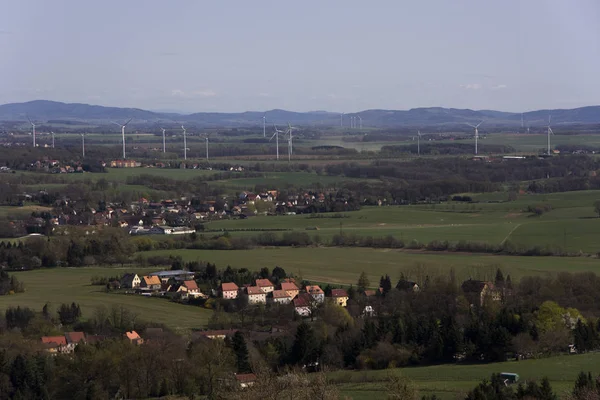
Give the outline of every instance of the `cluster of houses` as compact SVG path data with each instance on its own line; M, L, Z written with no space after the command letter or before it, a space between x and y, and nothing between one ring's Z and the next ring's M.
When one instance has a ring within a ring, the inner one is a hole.
M301 289L296 284L295 280L291 278L282 280L277 288L269 279L255 279L255 285L245 285L240 288L237 284L230 282L221 284L220 293L222 298L231 300L239 297L243 295L247 296L249 304L265 304L269 302L277 304L293 304L295 312L300 316L305 317L310 316L314 308L325 301L325 292L317 285L306 286ZM333 302L345 308L349 298L345 289L333 289L329 296Z
M137 293L148 296L155 294L168 295L176 296L181 299L185 299L208 298L208 296L202 293L193 277L195 273L181 270L172 270L170 271L160 271L144 276L139 276L134 273L128 273L123 275L120 281L111 282L110 284L113 288L132 289Z
M58 336L45 336L41 337L41 342L44 349L47 352L54 355L59 354L71 354L79 344L94 344L102 341L106 339L106 336L94 335L87 335L83 332L78 332L66 332L62 335ZM136 331L125 332L123 338L133 344L139 345L143 343L144 341Z

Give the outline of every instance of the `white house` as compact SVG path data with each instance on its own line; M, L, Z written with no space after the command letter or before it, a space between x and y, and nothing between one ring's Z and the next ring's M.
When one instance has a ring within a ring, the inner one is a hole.
M260 287L256 286L251 286L247 288L248 299L248 303L251 304L265 304L266 302L266 295Z
M312 285L314 286L306 286L305 291L313 297L315 301L319 303L323 303L325 299L325 294L323 290L317 285Z
M256 279L256 286L260 287L264 293L270 293L274 291L274 286L272 282L268 279Z
M292 298L286 291L282 290L274 290L272 293L272 299L273 303L284 304L289 304L292 300Z
M238 297L238 295L239 287L234 283L222 283L221 288L222 293L222 297L225 299L234 299Z

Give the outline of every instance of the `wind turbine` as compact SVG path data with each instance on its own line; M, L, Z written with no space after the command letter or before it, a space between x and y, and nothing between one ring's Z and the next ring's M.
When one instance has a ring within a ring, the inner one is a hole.
M206 150L206 158L207 164L209 161L209 138L210 134L208 133L205 134Z
M82 158L85 158L85 134L83 133L81 134L82 142Z
M360 115L357 116L359 120L359 128L362 129L363 127L362 123L362 119Z
M184 160L187 160L187 147L186 134L186 130L183 125L181 125L182 130L183 130L184 148Z
M274 136L276 139L276 159L279 160L279 144L278 140L279 136L279 133L283 133L283 131L278 130L278 129L274 123L275 134L274 132L273 136L270 138L269 142L270 141L273 139Z
M266 138L266 115L263 115L263 137Z
M131 118L124 124L120 124L116 122L113 122L113 124L115 124L121 127L122 137L122 144L123 150L122 148L123 154L123 160L127 159L126 158L126 153L125 134L125 127L131 122L132 118Z
M165 128L161 128L162 132L163 146L163 153L167 152L166 151L166 147L165 134L166 130Z
M475 155L479 154L478 153L478 136L479 138L478 131L478 127L485 121L481 121L479 124L475 125L468 123L467 124L475 129Z
M33 146L35 149L36 145L36 131L35 129L36 125L35 125L28 116L27 118L30 123L32 127L32 132Z
M418 132L418 156L420 156L420 139L422 135L421 134L420 129Z
M551 117L550 115L548 119L547 134L547 154L550 155L551 153L551 149L550 136L553 135L553 132L550 125L551 121Z
M52 148L55 148L55 134L52 130L51 132L52 142Z
M344 113L341 113L340 116L340 127L343 127L343 119Z
M288 124L288 129L286 133L288 134L288 162L291 161L291 156L293 153L293 135L292 133L294 129L298 129L294 127L293 128L289 122Z

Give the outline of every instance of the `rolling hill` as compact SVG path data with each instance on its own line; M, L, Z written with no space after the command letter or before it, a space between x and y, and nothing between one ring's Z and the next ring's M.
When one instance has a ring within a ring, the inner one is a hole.
M213 113L201 112L190 114L165 113L149 111L136 108L128 108L108 107L77 103L65 103L46 100L36 100L23 103L13 103L0 105L0 121L26 121L27 117L40 122L52 120L78 121L102 124L134 118L132 124L166 123L176 121L202 127L243 127L261 125L263 115L267 116L269 123L283 124L289 122L293 124L320 126L339 126L340 114L322 111L302 112L295 112L277 109L263 112L251 111L239 113ZM345 125L347 126L349 116L361 116L364 126L375 127L414 127L437 126L447 128L454 126L464 127L464 123L475 123L484 120L487 127L521 127L521 114L488 110L478 110L431 107L406 110L384 110L380 109L366 110L345 115ZM547 122L548 115L552 115L552 125L577 125L600 124L600 106L591 106L572 109L540 110L524 113L525 122L539 125Z

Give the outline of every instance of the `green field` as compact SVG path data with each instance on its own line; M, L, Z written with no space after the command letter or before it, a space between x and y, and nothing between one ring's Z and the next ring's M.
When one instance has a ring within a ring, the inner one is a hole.
M121 305L137 313L139 319L150 322L162 323L174 329L185 330L204 327L211 315L212 311L197 307L177 304L164 299L149 298L137 295L111 294L103 292L103 286L90 286L90 279L94 276L114 276L133 271L131 269L109 268L57 268L46 270L38 270L13 273L17 278L25 284L26 292L13 295L0 296L0 310L4 310L10 306L26 306L38 311L48 302L56 309L60 304L75 302L81 305L83 318L92 317L95 309L99 306L111 307L115 305ZM143 269L137 268L133 270L138 273L147 273L156 271L156 269Z
M522 382L526 382L530 380L539 380L547 376L555 392L562 398L571 391L579 371L591 372L594 377L600 373L600 354L596 353L579 355L561 356L536 360L515 361L480 365L444 365L377 371L338 371L329 374L330 379L337 383L342 395L348 396L354 400L377 400L386 398L385 381L390 374L399 374L412 380L417 388L420 395L428 395L435 394L443 399L449 399L464 398L465 394L483 380L490 377L493 373L508 372L518 373Z
M588 257L541 257L501 256L474 254L438 253L384 249L358 248L300 248L284 247L282 248L261 248L249 250L160 250L139 253L146 257L154 255L180 255L186 261L207 261L216 263L217 267L224 269L228 265L239 268L245 267L251 270L258 270L262 267L282 266L287 272L309 280L345 284L356 284L359 274L365 270L372 284L376 285L382 275L389 274L393 280L397 280L401 273L412 279L422 279L427 275L447 275L452 267L458 279L493 279L497 268L501 268L505 274L510 274L514 281L524 276L539 275L551 275L561 271L578 272L589 271L600 274L600 260Z
M309 215L281 216L259 216L243 220L235 219L210 222L205 225L206 229L222 231L245 229L286 229L305 232L327 239L340 232L357 235L378 237L391 235L409 244L413 239L423 244L434 240L456 242L460 240L482 242L497 245L506 240L524 247L556 247L565 249L569 252L595 254L600 250L600 220L594 212L592 204L600 197L600 191L580 191L542 195L521 195L516 201L506 202L507 193L494 193L482 195L471 195L481 203L464 203L450 202L446 204L379 207L365 207L359 211L342 213L343 218L332 218L333 214L321 214L322 218L313 218ZM527 207L538 204L551 204L552 210L539 217L527 212ZM500 203L487 203L483 201L505 201Z
M229 180L215 181L213 182L225 188L244 190L252 190L257 185L259 185L275 189L282 189L292 185L296 187L311 188L318 188L339 187L343 182L350 181L357 181L372 182L376 180L348 178L341 176L336 176L320 175L310 172L267 172L263 177L230 179Z

